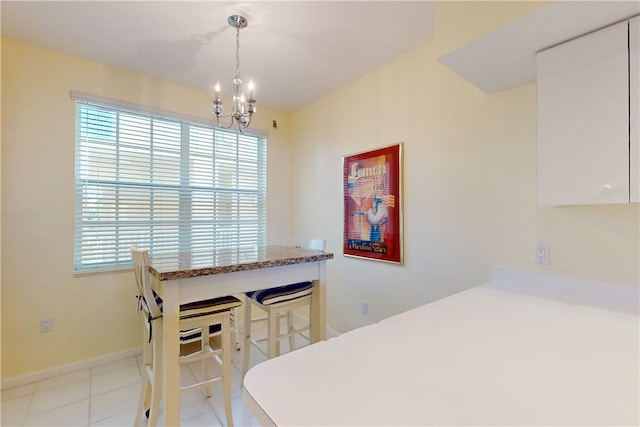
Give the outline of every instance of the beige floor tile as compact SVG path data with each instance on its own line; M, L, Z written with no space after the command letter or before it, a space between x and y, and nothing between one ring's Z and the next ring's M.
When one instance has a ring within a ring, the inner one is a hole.
M122 369L128 367L137 365L136 357L127 358L101 365L91 370L91 376L97 376L106 373Z
M207 409L199 413L190 415L188 414L181 415L181 426L191 426L195 427L206 426L221 426L223 425L216 415L209 406Z
M88 403L89 396L90 380L88 377L79 381L73 383L65 384L34 393L29 412L31 415L51 410L72 404L86 399Z
M23 422L27 416L32 397L32 395L23 396L10 400L4 400L2 401L0 425L5 426L19 426L23 425Z
M41 412L31 415L26 419L25 424L27 426L63 426L67 427L76 426L87 426L89 421L89 399L85 399L85 400L47 411Z
M93 376L91 379L91 396L95 396L101 394L112 391L135 384L140 383L140 373L136 364L133 365L98 375Z
M232 413L234 425L237 427L242 426L260 426L244 404L241 396L232 399ZM226 425L226 418L224 406L225 405L221 404L214 407L214 411L223 424Z
M121 412L111 417L90 424L90 426L111 427L133 427L136 414L134 410L127 412ZM93 407L90 411L93 412Z
M131 422L135 419L135 412L137 408L141 385L138 383L112 391L91 397L91 411L90 422L95 423L108 418L114 417L121 413L133 413L134 417Z
M79 371L59 376L38 382L36 386L36 391L41 391L57 387L62 385L76 382L85 379L89 378L90 374L90 369L85 369Z

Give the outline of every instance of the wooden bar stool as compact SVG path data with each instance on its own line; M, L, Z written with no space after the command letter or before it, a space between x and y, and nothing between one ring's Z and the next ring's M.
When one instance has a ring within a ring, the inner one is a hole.
M233 296L228 296L185 304L180 306L181 343L192 341L199 335L200 346L197 350L180 357L180 364L203 361L204 380L181 388L182 392L205 388L207 398L211 396L211 384L222 381L224 394L225 415L229 426L233 425L231 406L231 352L233 348L231 338L231 311L243 303ZM140 426L143 411L147 414L149 425L156 425L160 407L163 380L161 376L163 330L162 325L162 300L151 288L149 274L149 252L132 247L131 252L138 291L139 308L148 316L144 323L145 341L143 347L143 362L142 385L135 425ZM213 325L220 325L219 332L213 332L221 336L221 348L213 350L210 343L212 329ZM221 376L211 378L210 360L216 360L222 367L223 372Z
M301 336L310 342L311 331L316 325L311 324L311 301L314 283L309 281L245 293L244 330L243 379L248 369L251 345L257 349L269 359L280 355L280 341L288 338L290 351L296 349L295 336ZM308 249L324 251L326 244L325 240L315 239L301 240L294 240L293 246ZM295 308L309 306L309 323L300 328L295 328L293 316ZM267 321L267 339L256 339L251 336L252 323ZM252 306L260 308L267 315L257 318L252 318ZM280 320L285 316L287 332L281 333ZM304 331L309 331L309 336L303 335ZM261 345L265 340L267 344L266 348Z

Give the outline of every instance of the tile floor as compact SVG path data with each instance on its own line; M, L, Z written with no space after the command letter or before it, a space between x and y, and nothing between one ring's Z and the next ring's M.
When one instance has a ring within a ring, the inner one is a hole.
M1 396L1 426L133 426L141 385L141 355L114 362L11 389L3 390ZM226 425L222 395L222 386L219 382L213 386L213 396L207 399L201 390L183 393L181 399L181 424L187 426L219 426ZM234 368L232 372L232 407L235 426L257 426L258 424L243 404L241 382L242 350L233 353ZM195 362L181 366L181 380L185 385L201 376L201 362ZM251 354L251 366L266 359L256 349ZM266 334L265 329L257 329L256 334ZM283 352L287 350L286 340L282 342ZM160 421L163 415L161 410Z

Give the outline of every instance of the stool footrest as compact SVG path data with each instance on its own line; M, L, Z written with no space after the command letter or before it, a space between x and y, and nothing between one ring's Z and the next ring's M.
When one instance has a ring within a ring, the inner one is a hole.
M180 357L180 363L189 363L200 360L206 359L222 353L222 349L216 350L212 349L208 344L203 350L199 350L193 353L186 355Z
M219 378L215 378L204 381L200 383L192 384L193 385L185 386L180 388L181 392L186 392L195 390L207 387L213 384L224 380L223 377L217 377Z

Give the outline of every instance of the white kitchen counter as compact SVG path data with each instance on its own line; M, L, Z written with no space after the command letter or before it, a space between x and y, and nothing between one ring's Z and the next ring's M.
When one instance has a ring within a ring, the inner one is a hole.
M640 326L638 314L639 288L496 269L490 282L449 297L262 363L250 370L245 378L244 397L246 403L261 423L281 426L448 425L638 425L640 421Z

